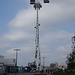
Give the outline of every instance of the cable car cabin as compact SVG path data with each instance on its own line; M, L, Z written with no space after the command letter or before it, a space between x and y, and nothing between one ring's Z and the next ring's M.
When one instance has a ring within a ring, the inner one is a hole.
M35 4L35 0L30 0L30 4Z
M44 3L49 3L49 0L44 0Z

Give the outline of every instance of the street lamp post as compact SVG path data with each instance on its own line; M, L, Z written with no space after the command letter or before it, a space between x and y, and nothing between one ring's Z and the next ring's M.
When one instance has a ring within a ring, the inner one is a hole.
M17 73L17 61L18 55L18 51L20 51L20 49L14 49L15 52L16 50L16 62L15 63L16 71ZM16 75L16 73L14 74Z

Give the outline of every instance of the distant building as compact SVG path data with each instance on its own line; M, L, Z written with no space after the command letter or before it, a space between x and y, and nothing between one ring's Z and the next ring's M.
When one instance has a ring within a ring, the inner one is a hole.
M50 66L44 66L44 68L45 70L50 69Z
M57 63L51 63L50 66L51 69L55 69L55 67L59 64Z
M66 69L67 67L64 65L56 65L55 68L62 69L62 68Z
M12 66L16 66L15 65L16 60L12 58L3 58L5 57L0 55L0 65Z
M51 63L50 65L50 69L56 69L56 68L60 69L64 68L64 69L68 68L64 65L58 65L58 63Z
M4 57L0 55L0 66L3 66L4 65L3 60Z

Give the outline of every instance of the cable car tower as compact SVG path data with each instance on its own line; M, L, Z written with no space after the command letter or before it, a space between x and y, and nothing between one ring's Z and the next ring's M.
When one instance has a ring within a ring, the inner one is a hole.
M41 3L37 0L30 0L30 4L33 4L36 11L37 11L36 24L36 28L35 26L36 31L36 35L35 42L36 45L35 50L35 58L34 63L36 66L37 70L39 70L41 65L41 57L40 53L39 40L39 25L40 27L39 20L39 11L41 7L42 9L42 7ZM43 0L44 2L45 3L49 3L49 0Z

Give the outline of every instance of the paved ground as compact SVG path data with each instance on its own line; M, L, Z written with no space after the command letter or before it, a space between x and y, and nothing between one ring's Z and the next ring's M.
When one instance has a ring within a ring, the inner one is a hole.
M20 73L14 74L16 73L11 73L6 75L35 75L32 73Z
M22 73L14 74L16 73L11 73L6 75L52 75L50 74L45 74L33 73Z
M10 73L6 75L35 75L32 73L16 73L18 74L13 73Z

